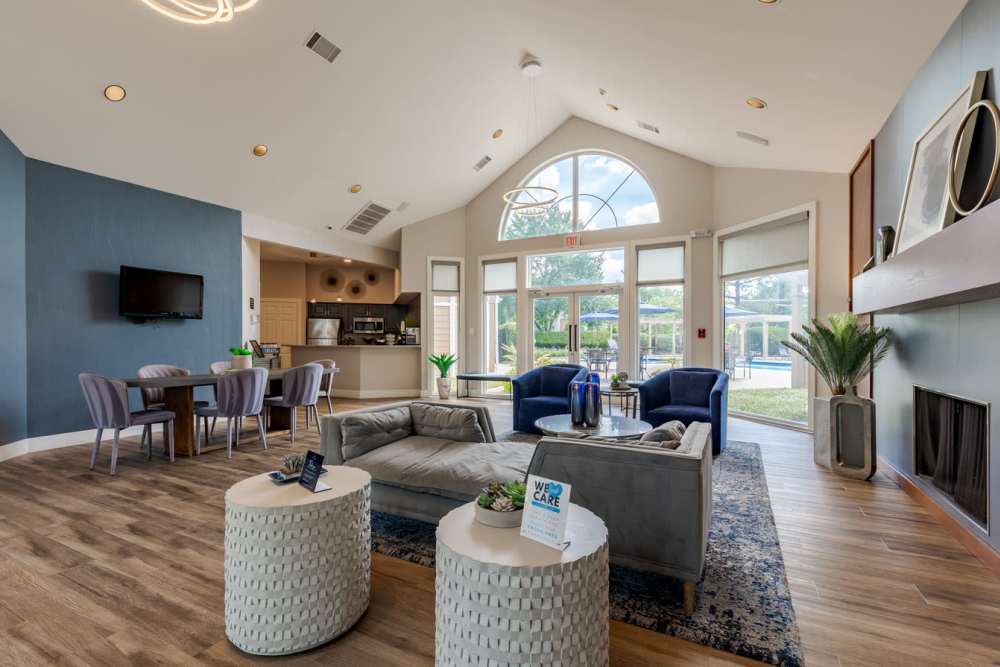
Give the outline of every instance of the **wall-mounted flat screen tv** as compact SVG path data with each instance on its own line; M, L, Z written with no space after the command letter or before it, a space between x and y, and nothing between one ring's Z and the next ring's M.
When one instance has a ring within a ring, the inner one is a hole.
M203 294L204 276L127 266L122 265L120 269L119 294L119 311L122 316L144 318L203 319Z

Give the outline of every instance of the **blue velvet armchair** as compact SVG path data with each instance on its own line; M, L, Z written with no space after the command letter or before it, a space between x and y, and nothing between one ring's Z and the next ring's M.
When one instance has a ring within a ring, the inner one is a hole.
M574 381L586 381L588 374L587 369L580 365L568 364L554 364L536 368L512 380L513 418L513 426L516 431L531 433L541 433L535 426L535 421L541 417L569 413L569 384Z
M728 393L729 375L722 371L706 368L683 368L664 371L659 373L639 386L640 404L640 419L649 423L655 427L672 420L678 420L687 425L693 422L711 423L713 454L718 454L725 448L728 405Z

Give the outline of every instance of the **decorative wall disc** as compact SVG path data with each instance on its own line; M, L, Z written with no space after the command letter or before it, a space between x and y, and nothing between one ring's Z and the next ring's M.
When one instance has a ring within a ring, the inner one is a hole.
M351 298L360 298L364 296L366 292L366 287L364 283L358 280L353 280L347 286L347 292Z
M1000 169L1000 112L995 104L990 100L981 100L970 106L961 120L952 143L948 158L948 195L952 206L957 213L964 216L968 216L984 205L993 191L997 182ZM976 117L979 108L984 108L989 111L994 128L994 151L992 169L986 186L981 196L974 206L968 209L963 209L959 202L959 194L956 190L954 167L959 145L966 126L969 120Z
M206 25L231 21L236 13L246 10L254 6L258 0L142 0L142 2L156 11L175 20L198 25Z
M321 273L320 280L321 287L324 291L331 292L339 292L343 288L344 282L343 278L340 273L334 270L329 270Z
M365 282L369 285L373 286L378 284L380 280L380 276L378 272L374 270L367 270L364 275Z

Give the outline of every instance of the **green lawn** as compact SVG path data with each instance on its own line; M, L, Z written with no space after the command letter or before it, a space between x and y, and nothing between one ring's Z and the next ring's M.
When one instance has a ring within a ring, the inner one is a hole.
M766 389L731 389L729 393L729 407L731 411L741 412L804 423L808 420L808 394L806 388L768 388Z

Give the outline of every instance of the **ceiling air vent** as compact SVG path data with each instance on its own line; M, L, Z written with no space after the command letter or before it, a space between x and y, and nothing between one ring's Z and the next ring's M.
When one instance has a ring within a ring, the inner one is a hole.
M643 121L637 121L638 126L642 129L658 134L660 133L660 129L658 127L651 124Z
M332 63L341 52L341 49L317 32L314 32L305 43L308 48L322 57L329 62Z
M378 204L374 202L369 202L345 227L346 230L362 234L366 234L387 216L391 212L389 208Z
M484 155L473 167L476 172L480 171L492 161L492 158L488 155Z
M736 131L736 135L740 138L763 146L769 146L769 140L767 139L751 133L743 131Z

